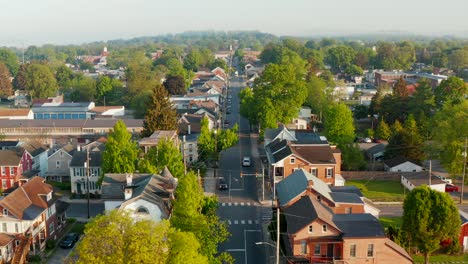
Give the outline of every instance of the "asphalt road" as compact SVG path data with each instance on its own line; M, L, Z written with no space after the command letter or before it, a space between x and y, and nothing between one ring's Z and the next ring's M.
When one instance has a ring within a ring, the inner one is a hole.
M229 252L235 259L235 263L244 264L253 263L258 264L267 263L267 256L271 250L268 245L256 245L255 242L265 242L265 237L269 235L264 233L264 228L269 222L271 218L271 206L263 206L258 202L257 191L257 181L254 174L261 171L260 159L256 150L257 146L256 142L257 138L250 136L249 124L247 120L239 116L239 100L238 96L239 91L245 87L240 78L236 78L231 81L231 87L230 94L232 95L231 112L225 116L231 127L237 122L239 125L239 143L235 146L222 152L220 156L219 168L217 172L217 177L224 177L229 186L229 190L216 191L219 198L220 205L218 210L218 214L222 220L226 221L228 225L228 229L232 235L227 241L220 246L219 252ZM251 156L252 163L250 167L242 167L241 161L244 156Z

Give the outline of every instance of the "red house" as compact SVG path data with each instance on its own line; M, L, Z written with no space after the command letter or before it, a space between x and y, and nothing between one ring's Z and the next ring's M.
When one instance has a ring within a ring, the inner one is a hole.
M24 166L31 166L32 161L28 156L29 154L23 149L12 149L10 150L0 150L0 179L1 181L0 186L1 190L5 190L16 186L19 180L22 175L24 170Z
M461 229L459 237L459 241L462 247L464 253L468 251L468 213L459 210L460 215L462 224L461 225Z

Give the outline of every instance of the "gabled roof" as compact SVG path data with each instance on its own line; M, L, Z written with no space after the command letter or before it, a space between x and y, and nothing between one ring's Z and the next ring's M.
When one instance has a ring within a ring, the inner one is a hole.
M72 167L84 167L84 163L85 163L87 158L87 154L86 151L78 151L73 154L73 156L69 166ZM102 161L102 151L90 151L89 154L90 162L89 160L90 167L101 167Z
M386 247L387 246L398 253L412 262L413 260L411 256L410 256L406 250L405 250L399 245L394 242L388 238L387 238L385 242Z
M0 117L8 117L23 116L27 116L30 114L31 110L29 109L0 109Z
M48 148L39 142L35 140L31 140L22 144L22 147L26 149L31 155L33 157L35 157L45 152Z
M18 143L19 145L20 141L2 141L4 140L0 141L0 149L3 148L12 148L18 146Z
M331 201L334 201L330 195L331 190L328 185L316 177L302 169L299 169L287 177L276 185L276 189L278 198L281 206L285 205L302 193L308 188L309 181L312 181L312 186L315 191L324 197Z
M420 166L415 162L410 160L403 156L398 156L391 159L386 160L385 159L384 164L391 168L402 164L408 162L412 163L417 166Z
M461 219L462 225L466 224L467 222L468 224L468 213L465 212L460 210L459 208L459 212Z
M338 227L341 231L344 238L349 237L355 238L360 237L364 238L377 237L386 237L384 230L380 222L373 215L369 214L335 214L333 217L333 221Z
M291 235L296 233L316 220L319 219L325 222L336 229L341 230L338 226L333 223L333 214L331 210L316 200L308 196L304 196L295 203L287 208L283 209L286 217L287 227L288 233Z
M355 204L364 204L363 202L358 195L354 193L336 192L331 192L330 194L334 202L338 203Z
M3 166L17 166L20 164L22 155L23 152L18 149L9 149L7 150L0 150L0 165Z
M381 143L379 144L374 146L368 149L367 148L367 153L372 154L377 154L377 153L385 151L385 148L387 144L385 143Z
M0 233L0 247L2 247L6 246L12 242L14 239L15 241L15 236L4 233Z
M358 187L357 187L353 185L348 185L350 186L330 186L331 191L335 193L341 192L346 193L353 193L359 196L359 197L363 197L364 196Z
M48 207L54 200L47 202L45 199L47 194L51 193L53 190L52 186L45 183L43 178L39 177L35 177L30 180L15 190L0 201L0 206L7 209L8 211L19 219L28 220L33 220Z

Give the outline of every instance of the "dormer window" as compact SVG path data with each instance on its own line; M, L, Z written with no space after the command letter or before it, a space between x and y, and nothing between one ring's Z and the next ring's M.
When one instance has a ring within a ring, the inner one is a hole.
M4 208L3 210L3 214L4 216L8 216L8 209Z
M290 164L295 164L295 158L291 158L290 160Z
M48 193L46 198L47 200L48 201L52 199L52 192L51 192L49 193Z

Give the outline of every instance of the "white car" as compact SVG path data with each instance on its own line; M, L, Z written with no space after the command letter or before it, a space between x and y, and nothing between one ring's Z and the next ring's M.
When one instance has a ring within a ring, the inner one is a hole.
M242 164L243 167L250 167L251 165L251 161L250 157L243 157Z

